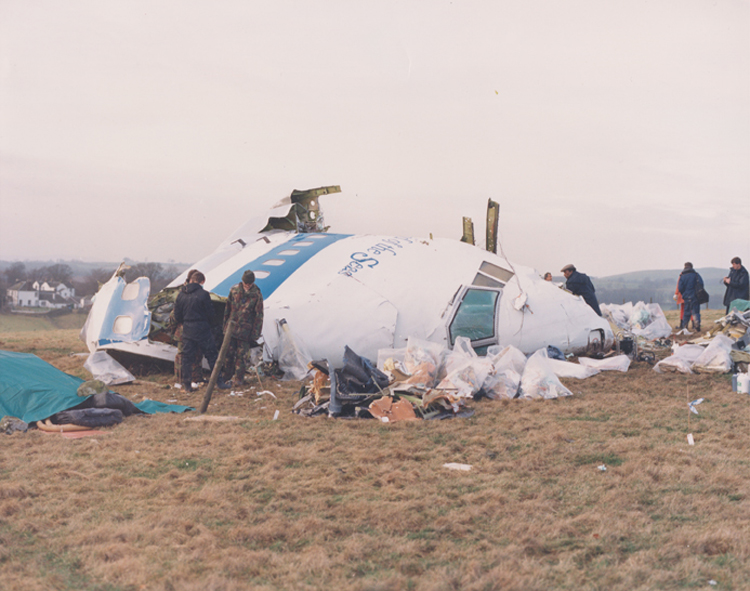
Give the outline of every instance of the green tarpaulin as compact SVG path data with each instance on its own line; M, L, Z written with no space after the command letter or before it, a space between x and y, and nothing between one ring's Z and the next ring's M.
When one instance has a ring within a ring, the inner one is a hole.
M33 354L0 351L0 418L7 416L18 418L28 423L45 419L56 413L73 408L87 399L77 396L77 389L84 380L62 372ZM183 412L193 407L174 405L148 400L135 405L141 410L150 414L158 412Z
M741 299L735 299L730 303L729 307L729 311L736 310L739 312L747 311L750 307L750 301Z

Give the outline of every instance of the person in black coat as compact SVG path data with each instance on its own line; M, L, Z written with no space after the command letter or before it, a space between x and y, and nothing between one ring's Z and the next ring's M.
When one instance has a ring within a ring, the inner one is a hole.
M202 288L205 278L202 272L196 271L192 276L189 282L177 296L174 309L174 319L177 324L182 324L183 355L181 373L181 381L186 392L193 392L191 382L193 363L200 363L202 356L206 358L212 371L218 356L218 350L213 337L211 325L214 317L214 310L209 293ZM218 387L223 388L227 386L222 382Z
M582 296L585 302L600 316L602 316L597 298L595 294L595 289L589 277L585 274L578 272L573 264L569 264L562 268L561 270L566 279L566 289L576 295Z
M700 333L701 329L700 304L698 301L697 292L704 287L703 279L694 269L692 263L686 262L678 282L678 289L684 301L684 313L680 328L687 328L691 317L693 318L693 328Z
M743 266L739 257L734 257L731 261L731 267L728 276L722 280L726 286L726 290L723 302L726 307L726 313L729 314L729 307L732 301L736 299L750 300L750 280L747 269Z

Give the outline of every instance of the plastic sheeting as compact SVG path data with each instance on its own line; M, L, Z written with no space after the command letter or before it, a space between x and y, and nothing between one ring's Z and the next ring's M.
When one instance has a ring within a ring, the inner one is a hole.
M101 381L107 385L115 385L127 383L135 381L135 377L124 367L103 350L92 352L84 363L84 367L92 374L93 378Z
M293 334L286 320L281 319L277 321L277 327L279 334L279 339L274 356L278 361L279 368L284 372L283 380L303 380L308 374L309 370L309 363L313 360L305 347Z
M548 357L546 349L540 349L530 356L525 366L521 381L520 398L535 399L541 398L548 399L572 395L572 392L562 385L555 373Z
M598 374L600 370L596 368L561 360L553 359L548 357L548 363L555 373L557 377L581 379L585 379L594 375Z
M59 412L80 406L83 400L77 393L78 387L85 381L65 373L32 354L0 351L0 418L7 415L18 418L28 423L45 419ZM150 414L156 412L182 412L191 408L186 406L171 405L155 401L145 400L135 406L142 411Z
M494 373L495 369L491 360L484 357L480 358L472 348L470 340L465 337L458 337L453 349L445 358L444 364L446 375L437 386L437 389L454 390L459 398L471 398L482 388L489 375Z
M599 371L610 370L625 372L628 370L631 360L629 356L623 354L603 359L595 359L584 357L578 359L579 364L587 367L599 369Z
M635 305L630 301L622 305L610 304L600 304L602 314L617 327L649 340L669 337L672 333L672 328L669 324L659 304L647 304L638 301Z
M654 367L654 371L658 373L671 372L678 372L688 374L693 373L691 368L695 360L699 358L704 351L704 347L697 345L686 344L680 346L676 345L672 347L673 354L657 363Z
M488 376L482 388L488 397L494 399L511 399L517 396L523 372L527 361L526 356L518 349L512 345L503 348L496 346L488 347L487 358L492 361L495 372Z
M702 373L726 373L731 371L733 363L731 357L732 344L734 340L722 334L717 334L697 359L694 361L691 369L695 372Z

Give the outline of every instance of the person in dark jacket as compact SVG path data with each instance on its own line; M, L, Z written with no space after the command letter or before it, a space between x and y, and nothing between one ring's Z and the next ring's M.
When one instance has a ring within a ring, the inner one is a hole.
M698 301L697 292L705 286L701 277L694 269L692 263L686 262L678 282L678 289L684 301L684 312L680 328L687 328L691 317L693 318L693 328L697 331L701 332L700 305Z
M729 307L732 301L736 299L750 300L750 280L747 269L743 266L739 257L734 257L731 261L731 267L728 276L722 280L726 286L726 290L723 302L726 307L726 313L729 314Z
M183 352L182 325L175 322L173 309L169 316L168 325L172 332L173 339L177 344L177 351L174 362L175 376L182 383L182 372L181 374ZM195 365L193 369L193 373L192 382L200 382L202 378L202 369L199 365ZM190 269L187 274L184 284L180 287L180 291L185 291L193 275L198 270L194 269Z
M174 318L177 325L182 324L182 331L183 351L181 380L186 393L194 390L191 383L193 364L200 363L202 356L206 358L212 371L218 356L218 351L212 333L211 324L214 314L214 310L209 293L202 288L205 278L202 272L196 271L192 276L189 282L177 296L174 309ZM225 388L225 384L221 382L218 387Z
M602 316L597 298L595 294L595 289L589 277L585 274L578 272L573 264L569 264L562 268L561 270L566 279L566 289L576 295L582 296L585 302L600 316Z

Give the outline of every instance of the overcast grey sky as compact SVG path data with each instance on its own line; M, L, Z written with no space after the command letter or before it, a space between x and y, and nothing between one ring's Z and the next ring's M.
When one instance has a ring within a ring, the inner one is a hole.
M191 263L209 252L247 218L297 189L340 183L343 192L320 200L332 232L461 237L461 216L471 216L482 235L487 198L501 203L500 233L505 252L514 262L556 272L568 261L596 277L643 269L678 268L688 259L698 266L728 267L733 255L750 260L750 2L746 0L622 0L342 1L202 1L0 0L0 259L169 260Z

